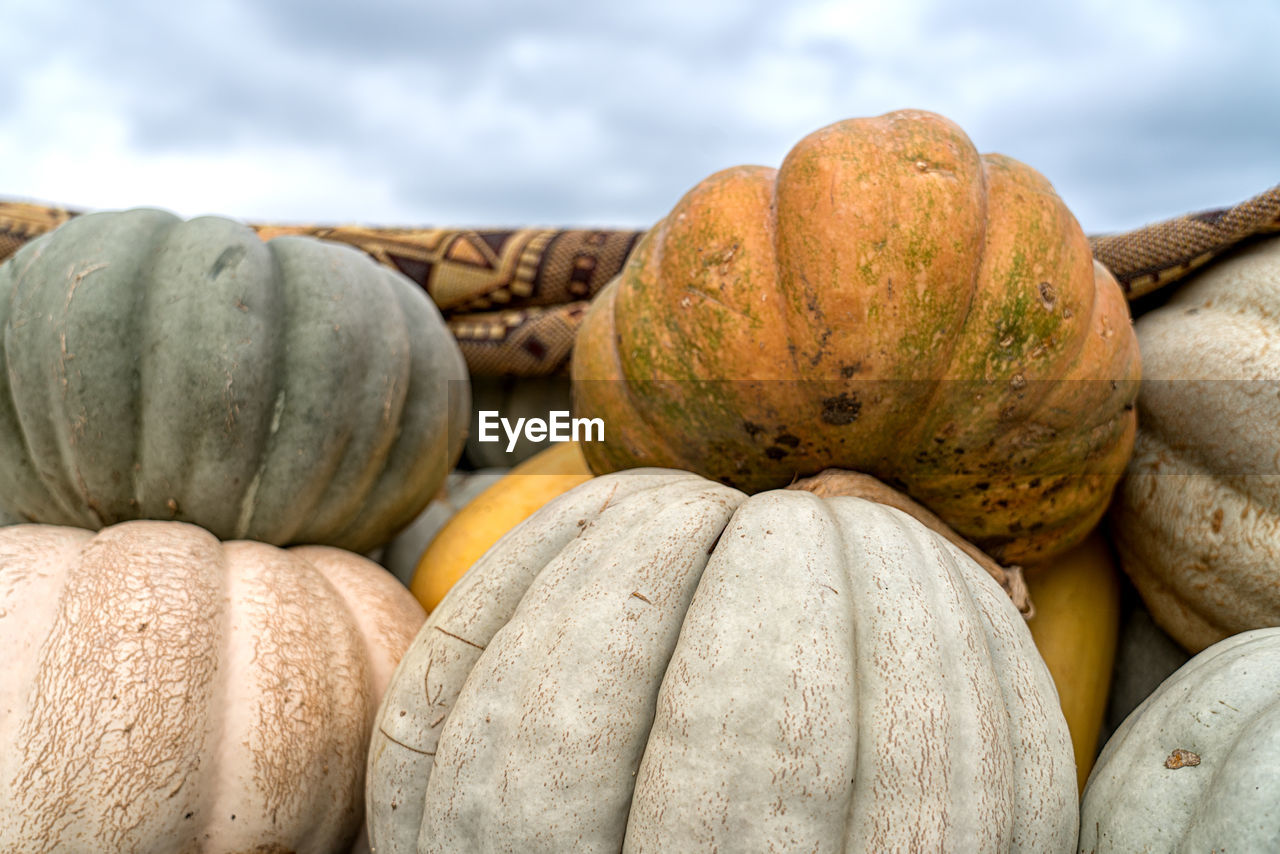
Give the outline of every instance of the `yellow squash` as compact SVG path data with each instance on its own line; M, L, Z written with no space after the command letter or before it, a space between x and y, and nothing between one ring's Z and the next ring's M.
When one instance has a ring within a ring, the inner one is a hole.
M1059 698L1071 735L1075 751L1079 785L1082 791L1096 755L1100 729L1104 718L1117 643L1120 605L1120 587L1115 562L1108 544L1096 529L1086 540L1054 560L1023 569L1036 613L1028 622L1034 640L1058 688Z
M411 592L429 613L467 569L505 533L553 498L592 478L578 442L555 444L520 464L461 509L438 533L420 558L410 585Z

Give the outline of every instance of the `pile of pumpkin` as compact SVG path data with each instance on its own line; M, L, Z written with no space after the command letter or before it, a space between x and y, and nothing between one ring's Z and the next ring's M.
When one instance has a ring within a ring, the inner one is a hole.
M1280 305L1280 244L1263 242L1182 286L1134 327L1123 295L1048 182L1016 160L978 153L957 126L933 114L908 111L832 125L801 140L778 169L736 167L702 181L638 244L623 273L595 299L574 346L573 410L605 421L605 442L558 446L499 478L463 508L456 474L472 399L460 353L428 298L406 279L348 247L292 236L264 242L238 223L145 210L83 215L27 245L1 266L0 477L11 525L0 529L0 744L0 850L25 851L208 851L737 850L1277 850L1280 842L1280 610L1280 404L1274 312ZM1122 564L1154 620L1157 664L1121 644L1142 688L1125 687L1115 730L1093 767L1116 646L1121 588L1103 532L1107 515ZM366 554L379 549L415 594Z

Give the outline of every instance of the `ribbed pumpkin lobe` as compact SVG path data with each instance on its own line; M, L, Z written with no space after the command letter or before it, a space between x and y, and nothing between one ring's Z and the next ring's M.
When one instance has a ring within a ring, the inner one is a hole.
M607 440L584 447L593 472L658 465L691 470L753 493L832 467L860 471L898 485L966 538L1005 563L1043 560L1076 544L1100 518L1133 444L1139 357L1123 293L1108 272L1092 262L1088 240L1044 177L1007 156L979 154L958 126L930 112L904 111L834 124L799 141L777 170L749 165L717 172L693 188L642 238L621 274L594 300L578 336L572 367L577 415L604 420Z

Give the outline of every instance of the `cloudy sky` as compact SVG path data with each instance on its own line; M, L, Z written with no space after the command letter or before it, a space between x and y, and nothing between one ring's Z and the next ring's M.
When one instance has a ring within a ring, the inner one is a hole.
M245 219L383 224L648 226L706 174L740 162L776 165L799 137L832 121L908 107L935 110L960 123L981 151L1001 151L1035 167L1052 181L1088 232L1118 230L1183 212L1237 202L1280 182L1280 72L1274 54L1280 7L1276 0L1091 2L778 2L774 0L648 0L644 3L397 0L188 0L0 0L0 197L40 200L85 208L164 207L185 215L218 213Z

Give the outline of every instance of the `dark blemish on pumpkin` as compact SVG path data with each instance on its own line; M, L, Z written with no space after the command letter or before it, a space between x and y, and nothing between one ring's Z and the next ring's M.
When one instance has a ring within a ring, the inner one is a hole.
M776 445L773 445L765 449L764 453L767 458L776 461L783 459L788 454L787 450Z
M1223 509L1220 507L1215 510L1211 520L1211 525L1213 533L1220 533L1222 527L1224 515Z
M1123 410L1124 412L1128 412L1134 410L1134 404L1131 402L1124 405Z
M889 300L892 300L894 295L893 290L893 284L892 279L890 276L887 280L887 296Z
M148 622L142 622L137 626L137 631L141 632L146 630L149 624Z
M193 817L194 813L192 812L188 812L184 815L184 819L190 819Z
M1038 288L1041 302L1045 309L1052 312L1056 304L1056 291L1051 283L1047 282L1040 282Z
M1028 487L1032 489L1038 488L1041 484L1041 478L1037 477L1028 482Z
M790 448L794 449L798 447L801 439L791 434L783 432L777 435L775 439L775 444L784 445Z
M632 591L629 597L638 599L647 604L652 605L652 602L646 597L642 594L637 591Z
M825 355L825 346L833 331L829 328L823 331L817 343L817 349L815 353L810 359L811 366L817 366Z
M844 379L851 379L859 370L860 372L862 366L861 362L856 362L851 365L842 365L840 369L840 376Z
M828 424L839 426L850 424L857 420L861 407L861 403L854 394L843 392L836 396L827 398L822 401L821 420Z
M1008 500L1003 498L995 501L995 505L1003 509L1007 509L1009 505Z
M243 246L231 246L223 250L215 260L209 271L208 276L209 279L215 279L225 270L230 267L238 264L244 258L246 251Z
M966 451L961 447L957 447L953 450L955 455L963 455Z
M979 491L987 491L990 487L990 482L981 482L976 484L974 488Z
M764 427L749 421L743 421L743 429L753 438L764 432Z
M1195 315L1199 313L1199 308L1190 308L1185 310L1184 314L1189 315Z
M724 532L724 529L721 529L707 549L706 554L711 555L717 547Z
M1194 767L1201 764L1201 757L1197 754L1191 751L1179 748L1173 750L1164 763L1165 767L1169 769L1174 770L1186 767Z

